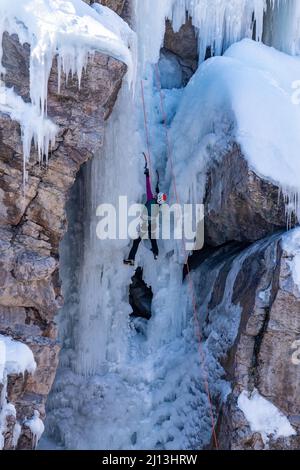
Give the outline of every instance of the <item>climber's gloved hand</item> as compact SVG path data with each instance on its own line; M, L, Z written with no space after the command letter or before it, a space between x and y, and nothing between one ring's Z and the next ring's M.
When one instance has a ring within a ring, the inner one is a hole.
M148 167L145 167L144 173L147 177L148 176L150 175Z

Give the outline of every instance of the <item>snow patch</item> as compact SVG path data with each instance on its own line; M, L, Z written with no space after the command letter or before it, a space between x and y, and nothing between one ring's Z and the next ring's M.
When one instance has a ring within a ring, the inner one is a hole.
M248 391L243 391L238 398L238 406L244 414L251 428L252 432L259 432L261 435L265 444L267 443L271 436L276 439L283 437L289 437L297 434L284 414L275 406L269 401L262 397L256 389L251 395Z

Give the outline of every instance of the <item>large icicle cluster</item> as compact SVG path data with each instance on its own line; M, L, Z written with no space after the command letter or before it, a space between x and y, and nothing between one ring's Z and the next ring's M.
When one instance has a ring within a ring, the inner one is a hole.
M300 57L293 57L259 43L246 39L231 46L222 57L218 57L208 60L201 66L184 91L177 114L172 125L171 136L177 181L181 194L181 200L188 201L192 183L194 190L199 173L205 175L208 166L219 148L221 157L233 142L238 142L251 167L257 174L268 179L281 187L289 202L287 209L289 216L294 211L300 216L298 203L300 191L299 175L300 171L299 149L300 145L300 107L293 101L293 85L300 77ZM197 196L201 195L198 188Z
M267 11L270 18L268 36L270 41L278 48L292 54L300 53L300 0L163 0L135 0L137 17L142 16L147 18L147 23L142 23L142 28L138 33L143 45L141 58L144 64L148 62L156 63L163 43L166 19L171 20L174 30L178 31L185 22L187 12L191 19L199 38L199 55L200 61L204 61L208 47L213 55L220 55L232 44L244 38L253 38L258 41L262 41L264 34L264 18Z
M36 363L32 352L28 346L18 341L14 341L9 337L0 335L0 385L2 385L2 390L0 394L0 450L3 449L4 443L4 435L6 431L7 419L10 415L16 417L16 411L15 406L7 401L7 377L11 374L24 374L26 371L33 374L36 368ZM20 434L21 428L20 424L16 423L14 430L13 441L16 446Z
M136 1L136 17L143 16L147 18L147 22L138 33L143 43L142 59L144 63L148 62L157 63L160 49L163 43L165 28L165 19L172 20L174 30L178 31L185 22L187 11L199 36L199 49L200 61L204 60L207 48L211 47L213 55L219 55L231 44L245 37L253 37L254 23L256 23L255 34L257 40L261 40L263 31L263 19L267 6L266 0L150 0Z
M66 76L77 74L79 86L83 69L87 66L88 58L98 51L109 55L126 63L128 67L128 80L132 83L135 68L134 64L135 36L127 24L121 18L108 8L99 5L94 9L89 6L81 0L23 0L19 2L8 0L0 0L0 39L5 31L11 34L17 34L21 43L27 43L31 45L30 60L30 89L31 105L27 105L10 90L2 86L0 90L0 111L7 113L21 124L24 148L24 163L29 160L31 142L33 138L38 149L40 159L48 154L49 144L53 144L58 130L56 126L45 118L47 111L47 103L48 81L52 65L53 58L57 55L59 75L63 69ZM5 70L2 65L2 48L0 44L0 73L5 75ZM60 75L57 81L60 87Z

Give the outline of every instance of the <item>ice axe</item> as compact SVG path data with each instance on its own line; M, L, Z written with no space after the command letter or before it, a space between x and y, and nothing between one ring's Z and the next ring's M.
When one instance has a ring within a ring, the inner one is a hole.
M146 155L143 151L142 155L144 156L145 162L145 171L148 167L148 160Z

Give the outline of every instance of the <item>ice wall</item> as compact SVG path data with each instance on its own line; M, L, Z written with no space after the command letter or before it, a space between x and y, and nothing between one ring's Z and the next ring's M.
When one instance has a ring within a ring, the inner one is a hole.
M199 49L200 61L204 60L207 48L211 47L213 54L218 55L232 43L244 37L252 37L254 25L253 15L256 21L256 38L261 40L263 27L263 17L266 6L265 0L226 0L222 1L216 0L146 0L142 2L135 0L136 18L147 18L146 22L137 21L137 32L141 42L142 57L144 65L148 62L154 63L158 61L160 49L163 43L165 28L165 20L170 19L176 32L186 22L186 12L191 17L199 38Z
M172 19L176 30L185 22L185 9L192 15L192 20L199 33L200 55L204 58L207 47L212 46L214 54L220 54L233 42L245 37L261 39L263 30L263 19L267 5L264 1L240 0L229 1L205 0L186 1L164 0L135 0L135 29L137 33L139 62L137 86L132 96L124 85L114 110L107 124L104 149L92 163L85 181L87 191L86 202L89 212L85 222L86 231L78 279L79 292L72 298L72 293L60 315L61 333L64 344L59 372L48 405L48 433L67 448L96 449L177 449L198 448L209 443L211 436L211 424L208 401L204 386L198 347L195 337L192 306L187 285L182 282L183 263L177 257L172 243L160 243L160 259L155 263L151 252L144 246L140 247L137 264L144 268L144 278L153 290L153 317L149 323L141 322L138 333L129 317L128 288L133 270L123 266L122 259L128 254L129 244L128 240L110 241L99 241L96 236L96 208L99 203L117 203L119 195L127 195L129 203L141 201L144 190L143 161L139 155L146 149L146 142L139 80L143 77L153 166L160 169L163 187L169 187L165 132L163 127L159 96L152 66L158 59L164 36L166 18ZM238 272L248 252L236 258L227 281L226 297L205 331L207 340L204 347L208 360L209 385L213 396L225 398L229 391L219 359L234 342L239 322L240 306L230 304L230 296ZM189 158L199 139L199 128L206 136L201 151L215 143L204 112L198 114L191 83L189 90L163 91L168 122L170 126L182 97L191 92L190 103L181 102L185 109L185 117L175 118L178 136L183 147L194 130L192 145L185 145L185 154L178 152L173 156L178 159L178 172L189 176L179 181L180 189L186 196L199 153L195 152L194 159ZM203 264L192 280L198 285L212 285L222 266L210 266L209 262ZM198 298L200 322L202 326L211 292L207 289ZM65 263L70 263L70 257L64 256ZM227 124L220 119L220 127ZM200 155L209 158L209 153Z
M268 0L267 14L265 20L263 39L265 43L289 54L296 55L300 54L300 4L298 0Z

